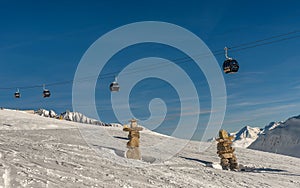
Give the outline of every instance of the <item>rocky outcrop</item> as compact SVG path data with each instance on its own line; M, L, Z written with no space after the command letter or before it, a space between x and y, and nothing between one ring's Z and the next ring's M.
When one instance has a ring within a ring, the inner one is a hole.
M35 111L35 114L37 114L44 117L57 118L58 117L56 113L52 110L38 109L40 110Z

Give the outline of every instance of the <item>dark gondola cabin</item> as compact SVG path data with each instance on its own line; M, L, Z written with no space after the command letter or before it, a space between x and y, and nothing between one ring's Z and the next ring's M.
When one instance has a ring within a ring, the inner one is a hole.
M110 86L110 91L113 92L118 92L120 88L119 85L116 81L115 81L111 83Z
M229 73L234 73L238 72L239 68L239 65L237 61L233 59L226 59L223 64L223 69L224 73L228 74Z
M225 55L226 59L223 64L223 69L224 73L228 74L229 73L234 73L238 72L239 68L239 64L238 63L235 59L228 57L228 48L226 47L224 48L225 52Z
M15 92L14 96L16 97L14 98L20 98L21 97L20 92Z
M44 90L43 93L43 97L46 98L50 97L51 94L49 90Z

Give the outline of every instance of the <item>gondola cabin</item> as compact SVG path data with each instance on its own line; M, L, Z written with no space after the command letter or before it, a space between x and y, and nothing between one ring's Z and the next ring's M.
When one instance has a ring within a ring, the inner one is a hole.
M110 86L110 91L113 92L119 92L120 86L119 88L119 84L115 81L111 83Z
M45 89L43 92L43 97L45 98L49 98L51 94L49 90Z
M20 98L21 97L20 92L15 92L14 97L16 98Z
M223 69L224 73L228 74L229 73L234 73L238 72L239 68L239 65L237 61L233 59L229 58L231 59L226 59L223 64Z

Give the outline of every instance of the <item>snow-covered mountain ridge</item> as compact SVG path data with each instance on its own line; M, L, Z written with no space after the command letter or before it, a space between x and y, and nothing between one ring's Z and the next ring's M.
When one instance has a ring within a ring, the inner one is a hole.
M72 112L68 111L64 112L59 115L55 112L52 110L38 109L40 110L35 111L35 114L37 114L44 117L47 117L59 119L63 119L69 121L80 123L90 124L94 125L105 126L120 127L121 125L117 123L105 123L95 119L90 118L81 113L77 112Z
M284 122L272 122L268 125L261 129L257 127L251 128L253 127L247 126L243 127L241 130L236 133L230 133L235 136L233 147L240 147L253 149L270 152L283 154L292 156L296 157L300 157L300 116L296 116L288 119Z
M246 126L241 129L241 130L236 133L232 133L231 135L233 135L235 137L233 146L236 147L241 147L246 148L253 142L257 139L259 135L262 131L260 128L256 127L253 128L249 126Z
M278 123L275 128L271 127L271 129L265 129L259 136L248 148L253 149L270 152L283 154L292 156L296 157L300 157L300 116L290 118L284 122Z

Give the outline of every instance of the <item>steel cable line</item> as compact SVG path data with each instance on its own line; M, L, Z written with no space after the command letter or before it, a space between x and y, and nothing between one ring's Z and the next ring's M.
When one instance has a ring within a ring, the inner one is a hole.
M266 42L258 44L255 44L248 46L236 49L230 50L233 51L240 51L248 49L257 47L271 44L284 41L293 39L298 38L300 37L300 35L296 35L296 36L289 37L280 39L278 40Z
M295 31L273 36L258 40L229 47L227 48L232 50L233 51L240 51L248 49L255 48L260 46L267 45L283 41L299 38L300 36L300 35L293 36L289 37L285 37L286 36L293 35L297 33L300 33L300 30L295 30ZM91 81L89 80L96 78L94 77L99 77L98 79L110 78L114 77L120 72L116 71L100 75L89 76L78 79L77 81L80 82ZM167 66L169 66L170 65L160 64L163 62L158 62L158 63L150 65L146 67L137 69L132 71L130 71L126 74L133 74L138 72L151 70ZM194 59L198 59L203 58L206 56L212 55L216 56L220 55L224 55L224 49L219 49L221 50L215 50L211 52L213 53L200 54L193 56ZM23 90L25 89L29 89L40 88L44 85L41 84L39 85L34 85L15 87L8 87L0 88L0 90L10 90L18 88ZM194 60L190 57L180 57L182 58L178 58L171 60L167 60L170 61L177 63L175 64L180 64L192 61ZM68 80L64 81L56 82L45 84L48 86L53 86L71 84L75 81L73 80ZM278 39L276 40L273 39ZM166 62L168 61L163 61Z
M276 35L262 39L246 43L243 43L235 46L231 46L230 48L227 49L232 49L241 47L256 44L254 43L259 43L270 40L286 36L298 33L300 33L300 30L296 30L294 31L282 34Z

